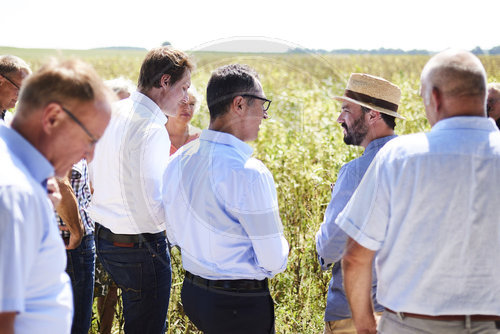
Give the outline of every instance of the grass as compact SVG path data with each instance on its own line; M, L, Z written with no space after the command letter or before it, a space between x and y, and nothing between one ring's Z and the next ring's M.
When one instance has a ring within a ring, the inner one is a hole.
M429 56L362 56L272 55L210 53L195 53L197 69L192 76L192 83L203 93L211 71L221 65L237 62L246 63L255 68L260 74L264 89L269 98L273 100L270 110L271 119L264 122L257 140L251 144L255 149L255 156L263 161L273 174L276 182L281 216L290 250L287 270L271 280L271 291L275 301L276 329L278 333L322 333L326 294L330 273L320 271L316 258L314 236L322 221L324 212L330 199L330 184L334 182L341 166L361 154L361 149L343 144L341 128L336 122L340 105L331 98L335 95L341 95L351 72L362 72L381 76L400 86L402 93L400 112L407 120L397 122L396 133L401 134L425 131L429 128L418 92L420 73ZM145 51L107 51L29 50L0 48L0 54L10 53L22 57L36 69L47 56L79 57L93 64L102 77L107 80L121 75L136 81ZM197 333L183 313L180 298L180 292L183 275L179 252L172 253L173 281L169 313L169 333ZM484 56L480 57L489 76L489 82L500 81L500 56ZM194 117L193 124L201 128L206 128L208 124L208 111L204 100L199 111ZM94 318L92 332L97 333L98 323ZM122 333L117 324L114 333Z

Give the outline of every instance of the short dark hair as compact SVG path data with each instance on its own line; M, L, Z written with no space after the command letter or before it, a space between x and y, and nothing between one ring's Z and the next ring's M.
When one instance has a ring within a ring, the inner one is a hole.
M394 130L396 125L395 118L396 117L383 113L384 112L379 112L382 118L388 127ZM367 107L361 106L362 111L366 113L373 109Z
M194 69L194 65L187 54L179 50L168 47L160 47L152 49L148 52L142 64L140 71L138 82L138 90L147 90L152 88L161 86L160 81L161 77L165 74L170 75L170 84L172 85L182 77L187 69L191 71Z
M230 104L236 96L254 92L256 87L256 82L258 79L258 75L256 71L247 65L239 64L231 64L220 67L213 71L208 83L206 92L207 100L207 104L209 111L211 120L213 120L227 112Z

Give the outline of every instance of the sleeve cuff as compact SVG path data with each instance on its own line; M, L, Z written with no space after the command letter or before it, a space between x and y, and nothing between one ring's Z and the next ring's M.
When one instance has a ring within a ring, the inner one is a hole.
M347 234L354 240L362 246L373 251L379 250L381 246L381 242L373 239L366 235L355 225L351 221L347 219L336 220L336 224Z

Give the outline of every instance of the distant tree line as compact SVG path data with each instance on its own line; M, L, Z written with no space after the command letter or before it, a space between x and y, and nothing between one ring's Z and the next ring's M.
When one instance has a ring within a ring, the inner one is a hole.
M419 49L415 49L407 51L400 49L382 48L369 50L357 49L339 49L327 51L328 50L320 49L295 48L289 50L288 53L297 54L311 53L318 54L357 54L392 55L429 55L433 53L433 52L427 50ZM500 46L496 46L489 50L484 50L479 47L474 48L471 52L477 55L496 55L500 54Z

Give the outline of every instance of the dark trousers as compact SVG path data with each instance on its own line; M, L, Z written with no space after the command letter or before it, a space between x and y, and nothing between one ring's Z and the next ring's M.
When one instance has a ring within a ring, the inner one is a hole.
M275 333L274 324L274 306L272 298L267 287L263 292L233 292L200 286L186 279L185 278L182 289L181 297L185 313L198 329L208 334L214 333L223 334L227 333L250 334L264 334Z
M122 291L123 311L125 322L124 329L126 334L143 333L156 334L165 333L168 307L170 295L171 279L170 257L167 248L165 236L153 240L143 241L123 247L100 237L96 238L97 255L103 266ZM98 229L104 227L97 226L95 235L99 236Z
M71 280L73 292L74 311L71 334L87 334L91 324L93 297L94 281L95 251L94 236L91 234L83 237L80 245L76 248L71 250L67 250L67 264L66 271Z

